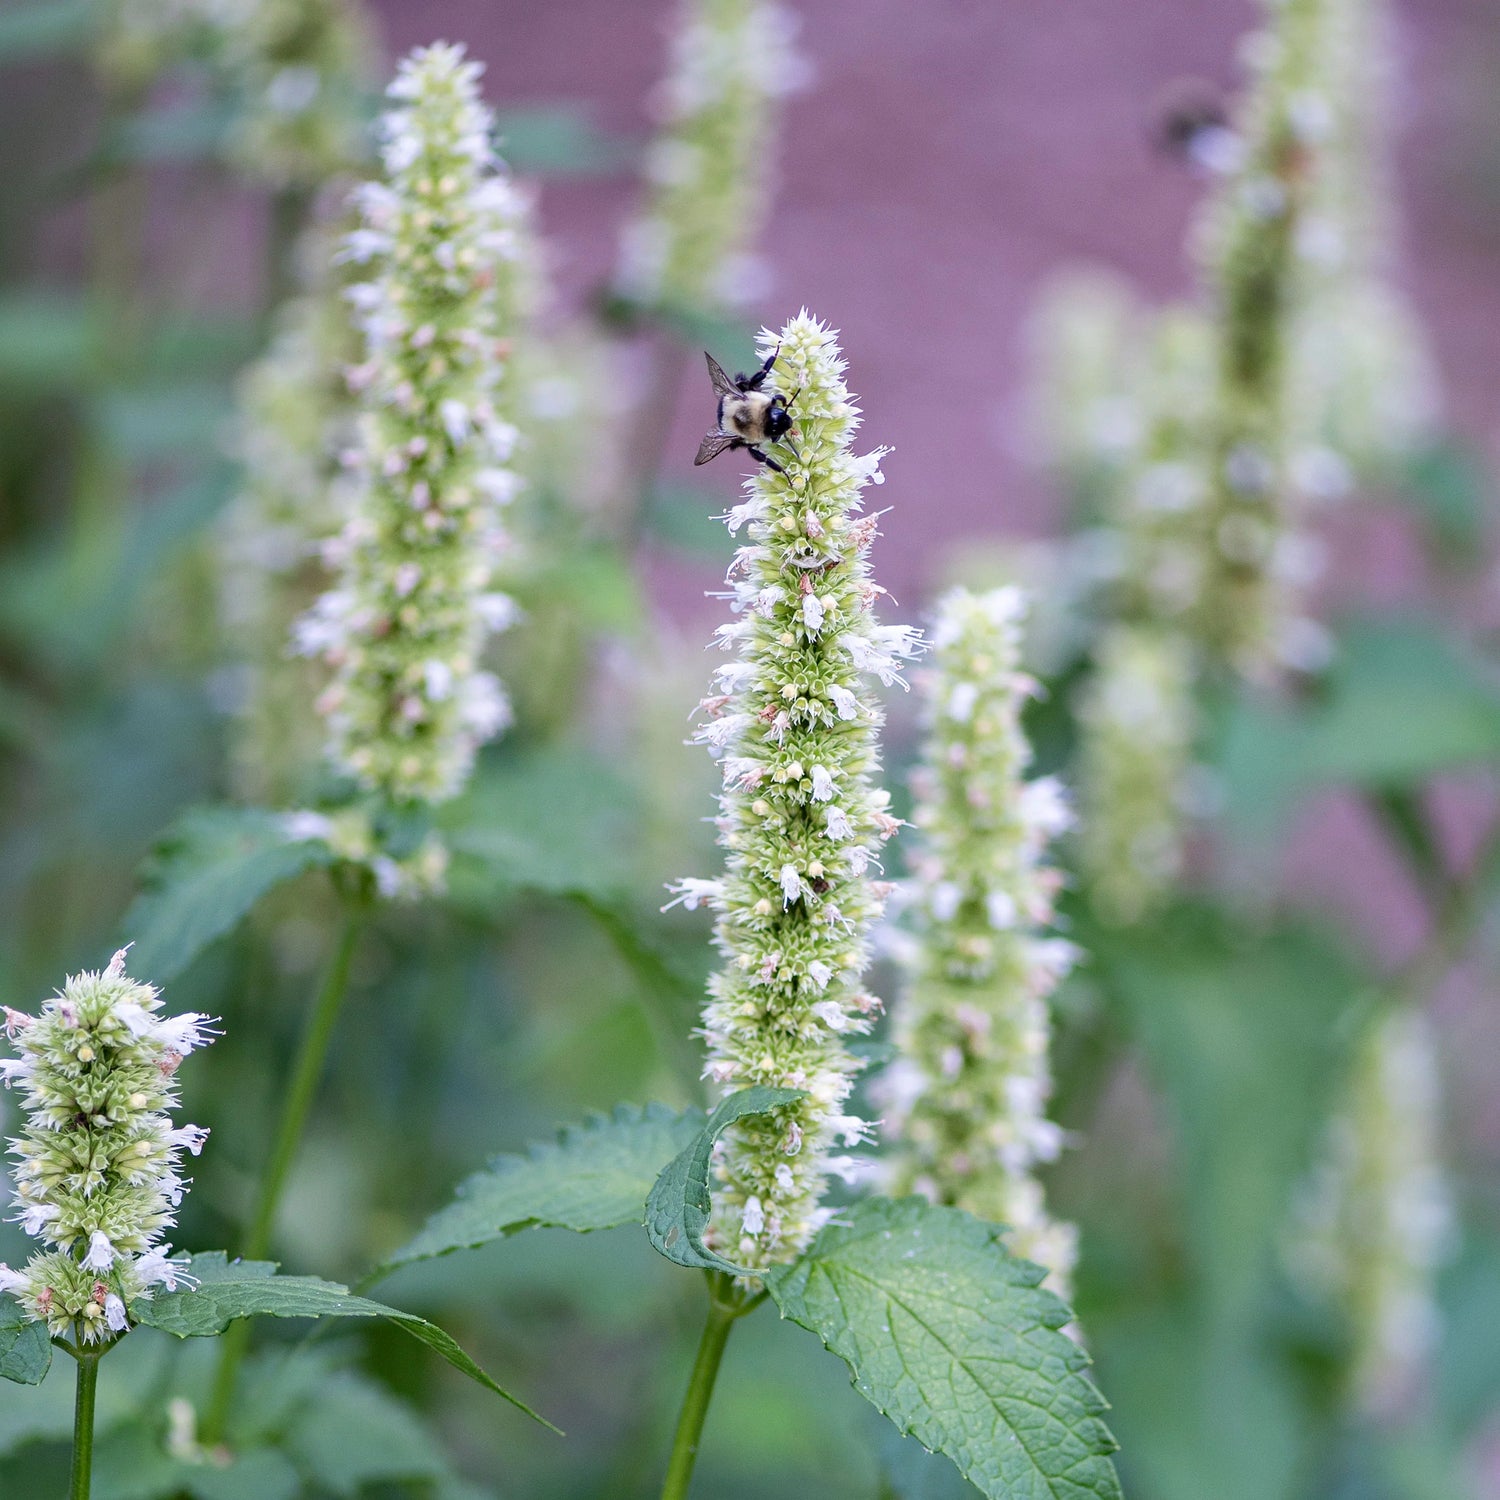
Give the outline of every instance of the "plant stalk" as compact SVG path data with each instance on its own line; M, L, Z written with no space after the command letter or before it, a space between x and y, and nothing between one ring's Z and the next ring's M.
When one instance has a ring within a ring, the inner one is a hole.
M262 1177L257 1201L242 1253L246 1260L263 1259L270 1247L277 1211L318 1088L349 980L351 961L365 919L362 909L351 907L346 912L343 928L303 1032L273 1145ZM243 1319L231 1324L222 1339L216 1376L203 1431L206 1443L222 1442L238 1371L248 1349L251 1323Z
M710 1273L709 1310L678 1421L661 1500L686 1500L697 1456L701 1434L727 1340L735 1322L758 1306L765 1297L765 1292L746 1298L737 1291L733 1279L723 1273Z
M76 1353L77 1371L72 1459L69 1500L89 1500L91 1486L96 1394L100 1353L87 1353L81 1346Z

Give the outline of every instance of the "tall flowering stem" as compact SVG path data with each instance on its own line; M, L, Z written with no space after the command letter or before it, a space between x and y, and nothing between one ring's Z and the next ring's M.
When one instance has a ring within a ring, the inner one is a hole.
M131 1329L131 1306L162 1287L173 1291L184 1277L165 1242L188 1184L180 1172L183 1151L198 1155L208 1132L194 1125L174 1126L170 1113L178 1102L176 1072L183 1058L211 1039L207 1017L193 1013L165 1018L156 989L127 977L123 950L102 971L74 975L35 1017L5 1008L5 1030L17 1056L0 1060L0 1078L21 1093L25 1124L9 1147L15 1159L13 1219L44 1246L19 1270L0 1264L0 1294L13 1298L26 1319L41 1324L79 1362L71 1500L87 1500L91 1481L94 1401L99 1357Z
M1063 1134L1044 1114L1050 1091L1048 997L1073 963L1073 946L1050 932L1060 875L1047 861L1048 846L1070 823L1069 809L1055 778L1024 779L1032 755L1019 718L1036 685L1019 663L1026 598L1013 587L976 595L960 587L940 600L930 638L933 657L922 678L928 734L921 765L912 777L919 844L911 857L913 937L907 955L910 978L892 1023L898 1054L876 1089L894 1149L894 1192L916 1192L1010 1226L1013 1250L1049 1268L1054 1288L1065 1290L1075 1257L1075 1231L1047 1216L1035 1168L1057 1157Z
M801 1089L808 1097L777 1114L733 1128L719 1157L713 1242L740 1265L757 1268L794 1259L832 1212L820 1206L829 1172L848 1167L831 1150L866 1139L870 1127L846 1111L857 1063L847 1040L868 1030L881 1005L861 988L871 926L882 910L886 887L870 877L879 849L898 826L876 781L881 710L868 691L872 676L890 686L919 644L909 627L878 625L867 553L877 533L876 517L859 515L863 488L878 480L882 449L857 457L851 447L859 420L834 332L804 311L778 334L761 333L761 355L777 351L776 387L796 400L799 456L778 448L785 474L763 467L747 484L748 498L730 513L730 528L749 532L732 565L734 621L719 628L718 642L736 658L720 667L696 737L722 759L724 782L717 822L727 868L721 880L686 880L674 889L689 906L707 901L717 913L716 942L726 962L711 982L703 1029L708 1043L707 1077L725 1094L759 1083Z
M776 100L799 85L803 71L794 51L795 21L788 9L772 0L683 0L681 18L674 31L672 64L656 101L662 129L647 154L648 203L625 233L619 277L621 290L636 302L708 310L741 304L759 292L759 279L750 252L768 211Z
M1201 604L1201 634L1212 655L1234 669L1254 676L1289 662L1286 629L1292 621L1299 548L1294 532L1293 491L1288 468L1288 352L1308 251L1307 214L1318 180L1333 118L1327 88L1330 0L1267 0L1268 26L1253 39L1252 64L1256 72L1241 119L1241 158L1227 177L1205 227L1218 350L1218 394L1209 455L1212 499L1208 510L1209 578Z
M385 180L365 184L357 194L364 224L349 237L346 253L371 274L349 291L362 322L367 358L350 373L362 399L353 463L358 489L349 519L327 552L338 580L301 624L299 642L333 669L333 681L320 700L334 762L363 786L398 802L437 802L453 795L468 776L477 747L507 724L510 708L498 681L478 666L486 636L511 620L514 606L493 584L508 543L500 514L519 484L507 463L518 434L498 413L512 309L507 298L525 204L489 147L492 118L478 97L479 64L466 60L461 48L438 44L415 52L402 63L389 94L395 106L383 120Z

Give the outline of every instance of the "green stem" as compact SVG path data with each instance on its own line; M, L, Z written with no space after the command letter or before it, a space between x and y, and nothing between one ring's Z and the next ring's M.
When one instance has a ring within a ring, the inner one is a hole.
M100 1354L84 1352L81 1348L76 1352L77 1373L73 1448L69 1500L89 1500L91 1484L95 1413L95 1402Z
M687 1500L692 1473L696 1462L701 1434L727 1340L735 1322L759 1305L765 1299L765 1292L747 1299L737 1293L732 1277L718 1273L711 1273L709 1310L688 1387L680 1412L661 1500Z
M257 1202L243 1249L245 1260L263 1259L269 1249L279 1203L324 1069L326 1058L348 984L351 960L365 918L362 908L348 909L344 926L303 1033L274 1141L260 1185ZM229 1327L222 1340L215 1382L203 1431L207 1443L221 1442L233 1396L238 1369L248 1349L251 1322L242 1319Z

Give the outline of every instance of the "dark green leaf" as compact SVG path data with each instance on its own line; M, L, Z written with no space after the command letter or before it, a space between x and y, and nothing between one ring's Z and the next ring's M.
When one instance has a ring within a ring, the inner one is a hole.
M179 1338L216 1336L237 1318L256 1316L295 1318L352 1317L385 1319L432 1349L455 1368L549 1428L551 1424L495 1383L443 1330L414 1315L356 1295L342 1285L315 1278L277 1275L274 1263L229 1261L223 1251L193 1257L187 1269L198 1286L136 1302L131 1309L132 1318L143 1325L158 1328Z
M694 1138L661 1172L647 1198L645 1224L653 1247L673 1262L691 1268L714 1269L737 1275L748 1274L708 1249L702 1241L709 1222L711 1204L708 1180L711 1153L716 1140L734 1122L745 1117L766 1114L806 1096L802 1091L758 1086L737 1092L720 1102Z
M83 385L91 376L97 329L86 302L41 294L11 292L0 298L0 384L11 383L32 390Z
M953 1461L963 1475L993 1500L1096 1500L1122 1494L1110 1455L1116 1446L1101 1417L1107 1405L1084 1373L1089 1357L1061 1330L1072 1315L1060 1300L1039 1288L1042 1269L1007 1255L1000 1243L1002 1228L924 1200L871 1198L843 1211L844 1222L825 1228L803 1258L767 1272L765 1281L782 1314L813 1332L849 1366L855 1387L902 1430Z
M0 1294L0 1377L22 1385L39 1385L47 1374L51 1361L52 1347L44 1324L25 1320L18 1305L7 1295Z
M346 1371L325 1380L302 1409L286 1436L286 1449L301 1471L321 1488L337 1495L353 1497L375 1481L437 1480L448 1475L448 1465L436 1440L410 1408L373 1383Z
M456 1200L433 1216L421 1232L382 1267L381 1276L407 1264L467 1248L475 1248L530 1227L557 1227L586 1233L641 1221L647 1196L661 1169L701 1130L705 1116L697 1109L679 1113L655 1104L645 1107L619 1106L610 1117L595 1116L581 1125L563 1128L555 1142L532 1145L525 1155L503 1155L459 1186Z
M1308 933L1289 930L1260 933L1242 931L1193 908L1177 908L1151 927L1079 935L1096 958L1096 969L1124 1003L1129 1022L1165 1099L1185 1174L1187 1218L1197 1267L1213 1305L1241 1311L1253 1301L1273 1260L1274 1247L1293 1187L1310 1159L1347 1054L1355 1008L1366 995L1366 981L1338 952Z
M233 928L272 887L309 869L333 863L333 853L321 840L291 840L280 817L261 809L209 808L194 811L181 818L161 844L145 878L145 889L125 916L125 935L136 943L131 955L132 971L159 984L181 973L206 946Z
M598 758L551 747L483 768L467 796L447 805L439 817L452 849L471 869L454 871L454 885L476 900L483 894L492 903L496 891L527 889L562 895L580 893L608 898L629 886L635 802L631 789Z

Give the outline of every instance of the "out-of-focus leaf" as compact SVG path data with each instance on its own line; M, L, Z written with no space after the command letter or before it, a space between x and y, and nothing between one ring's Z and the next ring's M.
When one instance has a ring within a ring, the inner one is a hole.
M1181 1296L1154 1302L1144 1291L1136 1304L1096 1333L1099 1378L1113 1405L1111 1424L1122 1445L1119 1462L1127 1495L1148 1495L1162 1500L1296 1500L1302 1494L1311 1424L1299 1391L1285 1368L1256 1346L1260 1330L1214 1333L1189 1298Z
M31 391L83 386L92 377L97 328L88 306L82 300L38 293L10 292L0 297L0 385L11 384Z
M283 818L264 809L224 808L195 809L178 821L161 842L145 876L145 887L124 920L125 936L135 944L131 958L133 972L160 984L180 974L206 946L232 929L271 888L310 869L330 865L335 856L322 840L295 840L288 835Z
M1470 449L1452 440L1433 444L1417 453L1408 463L1399 492L1400 498L1424 519L1436 554L1455 565L1479 566L1482 561L1487 519L1493 487L1482 458Z
M704 487L687 484L665 484L655 488L648 499L644 518L647 531L655 540L696 556L723 556L726 548L726 529L722 519L725 509L725 501Z
M458 899L492 904L495 891L528 889L561 895L579 893L608 898L629 887L635 799L631 790L603 761L580 752L547 748L482 767L467 795L445 806L438 818L451 848L470 868L455 868L451 887Z
M344 1371L324 1382L313 1394L286 1435L286 1450L303 1474L321 1488L339 1496L357 1496L364 1485L380 1482L435 1480L449 1476L449 1467L438 1443L409 1408L369 1381Z
M18 1384L37 1386L44 1379L50 1366L52 1349L45 1325L24 1319L18 1305L6 1294L0 1297L0 1377Z
M877 1449L880 1474L879 1500L971 1500L978 1493L944 1455L930 1451L914 1438L904 1436L889 1423L881 1421L872 1445ZM871 1413L872 1424L879 1419Z
M1492 665L1481 661L1464 643L1434 623L1419 620L1363 622L1345 633L1330 682L1327 705L1312 718L1305 748L1307 776L1318 779L1351 781L1368 786L1400 785L1457 765L1500 757L1500 676Z
M952 1460L960 1472L992 1500L1029 1496L1074 1500L1122 1495L1111 1456L1117 1446L1101 1418L1107 1404L1084 1373L1090 1359L1062 1330L1072 1315L1060 1300L1039 1288L1043 1270L1007 1254L1000 1243L1003 1228L924 1200L869 1198L843 1211L844 1222L824 1228L803 1258L765 1273L766 1284L783 1315L813 1332L849 1366L855 1387L905 1433Z
M129 461L140 463L179 455L213 453L221 447L226 425L234 407L229 387L199 380L183 385L119 389L103 394L98 407L98 425L112 447Z
M1466 1234L1462 1250L1440 1280L1439 1291L1443 1336L1434 1362L1438 1415L1456 1447L1467 1439L1500 1408L1500 1343L1494 1332L1500 1325L1500 1240L1495 1234L1472 1230Z
M620 1106L609 1116L595 1116L581 1125L565 1127L554 1142L531 1145L526 1155L503 1155L459 1186L456 1200L433 1216L420 1233L386 1262L381 1275L411 1263L463 1249L472 1249L527 1228L554 1227L590 1232L642 1221L646 1199L663 1167L703 1128L704 1114L696 1109L678 1113L655 1103L644 1108Z
M629 163L632 153L628 145L599 131L581 109L565 105L553 105L500 111L497 119L496 134L502 156L514 170L531 175L587 175L612 173Z
M711 1203L708 1181L710 1159L714 1143L733 1122L746 1117L766 1114L806 1096L799 1090L756 1086L734 1093L719 1103L691 1141L661 1171L646 1202L645 1224L652 1246L668 1259L686 1267L718 1270L735 1275L744 1274L740 1268L706 1248L703 1237L709 1223Z
M0 12L0 65L35 62L40 59L81 50L90 40L99 12L98 0L24 0Z
M1339 953L1306 932L1284 930L1262 933L1241 931L1196 909L1178 908L1153 925L1124 932L1099 930L1081 935L1101 974L1125 1004L1129 1022L1165 1099L1184 1171L1187 1218L1197 1266L1209 1305L1227 1314L1242 1312L1262 1288L1293 1186L1306 1167L1345 1061L1354 1009L1365 994L1367 982Z
M357 1317L385 1319L423 1343L466 1376L549 1428L551 1424L500 1386L477 1365L446 1332L423 1319L354 1294L340 1284L309 1277L278 1275L274 1262L229 1261L224 1251L193 1256L186 1270L198 1285L135 1302L129 1311L139 1324L156 1328L180 1338L218 1336L237 1318L260 1316L291 1318Z
M122 121L112 138L103 144L101 157L109 163L158 163L196 161L220 155L238 111L232 99L207 96L166 108L138 114Z
M296 1500L303 1492L302 1481L290 1459L272 1447L258 1446L236 1451L228 1465L184 1462L167 1453L154 1424L131 1423L108 1435L96 1446L92 1500L161 1500L162 1496L188 1495L194 1500Z

